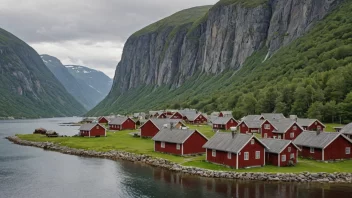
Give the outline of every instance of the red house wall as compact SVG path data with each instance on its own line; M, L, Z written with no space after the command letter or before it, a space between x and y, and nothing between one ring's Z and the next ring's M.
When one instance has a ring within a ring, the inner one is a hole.
M294 155L294 163L297 163L297 149L292 143L284 149L280 154L280 166L288 166L290 158L291 153L295 154ZM286 161L284 162L282 162L282 155L286 155ZM291 147L291 152L288 151L288 147Z
M248 131L249 133L249 129L248 126L244 123L242 123L239 128L240 129L240 133L246 133Z
M266 158L266 164L270 164L274 166L278 166L278 154L274 153L266 153L265 156L266 154L265 160Z
M275 130L275 129L272 124L271 125L269 121L266 121L262 124L261 129L262 138L266 137L265 136L265 134L267 134L267 138L271 138L275 135L271 132L274 130ZM270 126L270 128L269 129L265 129L265 124L269 124Z
M207 154L206 152L207 157L207 161L214 163L219 164L230 166L236 168L236 154L232 153L231 155L231 159L228 159L228 152L220 151L217 150L216 152L216 156L214 157L212 157L212 149L207 149Z
M303 131L298 125L298 124L295 123L295 124L290 127L288 131L284 134L284 139L289 140L293 140L297 138ZM293 132L294 133L294 137L292 139L290 135ZM296 126L296 130L293 130L294 126Z
M226 126L225 130L229 130L231 126L232 127L237 127L238 126L238 122L236 120L232 119L231 118L228 122L227 124L226 122ZM231 122L232 120L232 124Z
M90 131L90 135L91 137L100 136L105 136L105 129L99 125L94 126Z
M265 157L264 153L266 148L255 139L255 143L252 145L250 141L240 152L241 153L238 157L238 168L242 168L250 166L260 166L265 165ZM249 160L244 160L244 152L249 152ZM260 151L260 159L255 159L255 153L256 151Z
M182 153L182 147L180 144L180 150L178 150L177 151L176 146L178 144L172 143L165 142L165 148L161 148L161 142L157 141L155 141L155 151L159 152L168 153L179 155L183 154Z
M108 122L108 120L104 117L102 117L99 121L98 123L103 124L107 124Z
M339 137L324 149L324 160L344 159L350 159L352 158L352 154L345 154L345 149L346 147L350 147L351 150L352 148L352 144L344 138L341 136L339 136Z
M207 123L207 119L202 115L200 115L191 123L196 124L203 124Z
M109 129L112 130L121 130L120 125L117 125L109 124Z
M307 158L311 158L317 160L322 160L322 149L315 148L314 151L314 153L310 153L310 147L302 147L301 151L302 150L299 154L301 156Z
M214 124L213 125L213 129L221 129L226 130L226 125Z
M185 142L183 145L183 154L189 154L204 153L205 151L205 149L201 147L207 142L207 139L205 138L197 132L194 132Z
M220 112L218 117L223 117L224 116L222 112Z
M159 131L159 129L151 122L153 121L148 120L141 128L141 137L154 137Z
M178 112L177 112L173 115L171 115L173 116L169 118L171 119L183 119L183 116Z
M317 131L317 127L320 126L323 132L325 128L322 124L319 123L321 122L316 121L317 123L317 125L315 125L315 122L311 125L307 127L307 130L313 131Z
M122 130L128 130L128 129L132 130L136 128L136 124L135 123L132 119L128 118L123 124L122 122Z
M166 113L162 113L164 114L161 114L158 118L162 119L166 119L167 117Z

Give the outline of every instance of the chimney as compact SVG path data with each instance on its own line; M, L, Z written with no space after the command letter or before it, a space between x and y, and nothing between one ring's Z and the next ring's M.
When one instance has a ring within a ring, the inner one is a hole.
M170 130L172 130L174 126L174 123L170 122Z
M230 132L232 133L232 139L234 139L235 135L235 131Z
M321 129L317 129L316 133L318 136L321 132Z

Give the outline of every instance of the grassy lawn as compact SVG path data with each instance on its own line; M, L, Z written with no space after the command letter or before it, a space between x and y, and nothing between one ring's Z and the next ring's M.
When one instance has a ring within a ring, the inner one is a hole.
M16 135L24 140L40 142L49 142L60 143L61 145L73 148L101 151L119 150L133 153L144 154L154 157L163 158L180 164L186 166L193 166L213 170L234 171L236 170L230 168L205 162L205 156L188 157L184 157L158 153L153 151L154 145L152 139L144 139L132 137L129 133L133 132L135 131L123 131L115 133L109 131L107 137L94 138L72 137L46 138L46 136L29 134L27 135ZM284 167L280 168L268 165L262 168L240 169L239 172L290 172L294 173L306 171L313 172L352 172L352 160L334 163L323 163L310 160L300 159L299 163L294 167ZM200 132L204 133L207 137L211 137L214 133L212 131L210 126L190 126L190 128L197 128Z
M326 126L325 131L330 132L335 132L335 131L334 127L338 127L343 126L343 124L329 123L325 124L324 125Z

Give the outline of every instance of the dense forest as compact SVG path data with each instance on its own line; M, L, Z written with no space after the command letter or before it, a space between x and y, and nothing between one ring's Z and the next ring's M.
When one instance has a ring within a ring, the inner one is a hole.
M304 36L277 51L273 56L267 57L267 49L263 48L247 59L243 67L238 71L226 71L216 75L201 74L194 76L179 87L171 89L169 85L156 86L142 85L138 88L132 89L123 95L113 99L114 102L107 100L100 104L98 110L91 114L102 114L111 112L111 106L105 105L110 103L119 104L114 111L121 113L129 113L135 111L141 111L153 109L177 108L196 108L207 113L217 110L233 110L235 118L240 118L245 115L266 112L281 112L287 115L294 114L300 117L312 117L320 119L326 122L347 122L352 120L352 24L352 1L347 1L323 20L319 22Z

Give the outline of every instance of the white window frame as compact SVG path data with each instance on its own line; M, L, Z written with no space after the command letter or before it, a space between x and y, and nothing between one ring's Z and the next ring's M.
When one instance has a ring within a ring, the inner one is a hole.
M96 126L96 129L99 129L99 126Z
M345 150L345 154L351 154L351 147L346 147Z
M288 147L288 152L291 152L291 147Z
M317 130L321 130L322 129L321 126L317 126Z
M264 127L264 129L270 129L270 124L265 124Z
M282 155L281 156L281 160L282 162L286 162L287 158L286 160L286 154Z
M260 151L256 151L255 155L255 159L260 159Z
M242 127L245 127L245 124L242 124Z
M244 152L244 160L248 161L249 159L249 152Z
M293 130L297 130L297 126L293 126Z
M264 133L264 138L268 138L268 134L266 133Z
M255 144L255 140L253 139L251 139L251 145L254 145Z
M180 144L176 144L176 149L179 150L180 150L181 147Z
M165 142L161 142L161 148L165 148Z
M212 157L216 157L216 150L213 149L212 152Z
M227 153L227 158L230 159L232 159L232 153L230 152Z
M292 131L290 134L290 138L294 138L294 133Z
M295 159L295 157L294 153L291 153L290 155L290 159Z
M314 153L315 151L314 147L310 147L310 153Z

